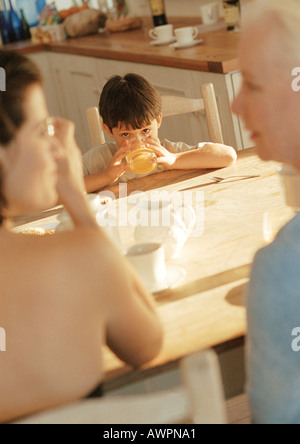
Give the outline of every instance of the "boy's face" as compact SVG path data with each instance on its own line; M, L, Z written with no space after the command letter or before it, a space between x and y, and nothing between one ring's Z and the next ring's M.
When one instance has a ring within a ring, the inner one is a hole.
M105 124L103 125L105 130L109 135L110 137L114 138L119 148L121 148L127 140L129 143L137 140L141 141L146 138L158 138L158 131L161 125L162 119L162 115L160 115L159 119L156 119L151 122L151 124L135 130L130 127L128 129L121 121L118 128L113 128L112 131Z

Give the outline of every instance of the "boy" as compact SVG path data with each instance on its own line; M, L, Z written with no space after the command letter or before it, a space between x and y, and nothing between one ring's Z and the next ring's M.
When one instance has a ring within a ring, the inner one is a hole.
M221 168L234 164L237 156L235 150L231 147L219 144L201 143L195 147L191 147L181 142L173 143L166 140L161 143L158 137L158 131L162 122L162 104L160 95L147 80L138 74L128 74L124 77L115 76L110 79L104 87L100 98L99 109L103 122L103 126L108 135L114 139L116 143L109 143L93 148L83 155L83 163L86 189L89 194L115 182L125 182L139 176L131 170L125 158L135 147L136 140L142 141L146 147L154 152L157 158L157 165L151 174L157 172L174 169L202 169Z

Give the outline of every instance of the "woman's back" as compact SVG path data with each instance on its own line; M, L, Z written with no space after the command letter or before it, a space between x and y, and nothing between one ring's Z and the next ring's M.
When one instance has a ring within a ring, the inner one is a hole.
M103 368L101 352L106 339L111 340L115 353L120 348L122 358L133 365L138 364L138 359L144 360L143 356L138 357L140 348L145 347L145 353L156 353L155 340L153 344L150 331L143 331L147 325L138 330L134 327L141 317L147 324L147 316L143 317L144 308L137 303L134 286L123 267L124 265L104 234L95 233L85 229L56 235L35 236L7 233L0 235L0 279L2 288L0 301L1 323L7 334L7 351L1 354L0 381L0 422L7 421L18 416L85 397L89 393L99 384L103 377ZM139 335L140 339L128 345L128 352L124 351L123 341L114 337L116 328L119 324L122 335L122 319L126 319L128 334L132 337ZM150 332L150 347L147 352L147 337ZM127 296L127 306L123 303Z
M152 359L159 351L162 341L162 330L153 300L141 284L133 270L98 225L85 197L81 154L74 137L74 125L62 119L49 117L39 71L31 61L20 55L0 50L0 65L6 72L6 90L0 94L0 325L6 331L6 351L0 354L0 422L4 422L48 408L68 403L86 396L103 380L102 347L106 343L116 355L129 365L138 366ZM52 235L38 236L11 233L8 228L14 216L53 207L57 202L61 203L69 213L74 225L74 231Z
M45 399L45 407L62 402L82 397L94 388L103 376L101 348L105 340L106 315L110 308L105 305L110 296L98 288L97 294L89 283L95 277L93 263L94 251L88 251L93 236L81 233L39 237L18 235L0 236L0 268L1 296L0 300L1 324L6 332L6 352L1 354L0 379L0 397L6 401L0 403L0 421L9 419L9 404L15 414L18 407L23 415L25 409L41 408L41 400ZM106 265L99 264L99 276Z

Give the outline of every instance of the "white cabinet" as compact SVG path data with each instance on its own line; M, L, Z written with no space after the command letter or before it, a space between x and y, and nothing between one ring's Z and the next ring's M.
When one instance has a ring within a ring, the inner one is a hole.
M86 116L86 109L97 104L99 95L99 80L97 76L96 65L96 59L90 57L76 56L61 54L49 53L53 81L55 88L54 93L57 97L60 115L73 121L76 126L76 139L83 153L91 147L91 143Z
M200 85L209 82L214 84L224 137L224 142L239 150L253 145L239 118L231 113L231 103L238 91L241 77L239 71L225 75L144 64L73 55L53 53L40 53L31 56L41 68L45 78L45 89L51 115L60 115L73 121L76 126L76 139L83 153L92 147L86 116L86 108L93 106L98 106L101 90L109 78L114 75L124 75L131 72L140 74L150 81L160 94L174 95L195 98L201 97ZM159 133L161 139L167 138L172 141L183 141L194 146L201 141L209 140L204 114L198 113L189 115L169 118L165 118Z
M51 60L49 56L49 53L45 52L41 52L37 53L34 53L27 56L38 65L41 71L43 78L43 83L45 94L50 115L55 116L60 115L60 109L58 103L58 94L55 88L54 81L51 69Z

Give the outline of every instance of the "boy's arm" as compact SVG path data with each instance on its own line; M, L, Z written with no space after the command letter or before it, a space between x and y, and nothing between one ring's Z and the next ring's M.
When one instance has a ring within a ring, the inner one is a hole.
M174 153L163 147L158 139L147 139L147 147L152 149L156 154L158 159L158 163L163 165L168 169L210 169L226 167L234 164L237 157L236 151L232 147L221 144L207 143L200 144L192 150L192 148L180 153Z
M172 166L172 169L208 169L221 168L226 167L232 165L236 162L237 156L236 151L232 147L221 144L207 144L199 148L188 151L175 154L176 159Z
M106 174L106 171L98 173L95 174L84 176L85 188L87 193L92 193L98 191L106 186L108 186L111 182L108 178Z
M117 180L129 169L129 165L126 163L122 163L124 157L131 151L128 148L128 144L126 143L115 153L106 169L106 170L98 172L94 174L86 175L84 178L85 185L87 193L91 193L99 190L110 184L114 183Z

